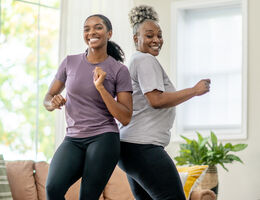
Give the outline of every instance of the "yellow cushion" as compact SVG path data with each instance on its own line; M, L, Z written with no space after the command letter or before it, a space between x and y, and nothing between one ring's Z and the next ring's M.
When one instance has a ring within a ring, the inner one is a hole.
M188 176L184 184L184 192L187 200L190 198L190 195L192 191L199 183L202 179L205 174L208 167L208 165L195 165L197 166L185 167L177 167L177 169L179 173L183 173L188 172Z

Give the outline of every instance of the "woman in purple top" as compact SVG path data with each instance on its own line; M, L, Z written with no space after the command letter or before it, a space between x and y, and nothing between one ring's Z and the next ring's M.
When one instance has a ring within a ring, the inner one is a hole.
M55 153L50 165L46 186L47 200L56 200L65 199L64 196L71 185L81 177L80 199L97 200L101 194L115 167L119 159L120 147L120 142L117 125L114 118L124 125L129 124L132 114L132 88L130 75L126 66L120 63L124 58L124 54L120 47L113 42L109 41L112 35L112 25L108 18L102 15L92 15L87 18L84 24L84 39L89 48L86 52L81 54L68 56L63 60L53 81L49 88L44 100L44 106L49 112L65 106L67 126L66 137ZM66 87L66 99L60 94Z

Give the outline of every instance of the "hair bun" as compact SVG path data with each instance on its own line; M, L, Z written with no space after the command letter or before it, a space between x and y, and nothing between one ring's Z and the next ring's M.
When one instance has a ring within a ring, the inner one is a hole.
M131 9L129 13L129 17L131 26L134 27L134 25L138 23L142 23L144 20L149 19L153 20L157 22L159 21L157 12L153 9L153 7L145 5L139 5L141 6L137 6Z

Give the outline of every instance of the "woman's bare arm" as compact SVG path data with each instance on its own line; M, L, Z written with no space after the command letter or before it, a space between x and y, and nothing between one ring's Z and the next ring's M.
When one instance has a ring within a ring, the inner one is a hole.
M195 96L199 96L209 92L210 86L210 79L203 79L198 82L194 87L181 90L174 92L164 92L156 90L146 93L145 95L150 105L155 108L167 108L175 106L180 104L190 99Z
M64 105L66 101L60 93L62 92L65 86L64 83L58 80L54 79L51 84L48 91L45 96L43 104L44 104L45 108L49 111L53 111L55 109L61 109L61 105L62 107Z
M132 115L133 106L132 103L132 96L131 92L119 92L117 95L117 100L114 99L111 95L105 88L103 84L103 82L106 76L106 72L104 72L101 68L97 67L94 71L94 83L103 100L107 107L109 111L113 116L114 117L125 126L126 125L130 122Z

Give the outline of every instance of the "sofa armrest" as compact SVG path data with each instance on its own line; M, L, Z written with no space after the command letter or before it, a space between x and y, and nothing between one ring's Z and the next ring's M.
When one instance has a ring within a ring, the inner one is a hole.
M208 189L202 189L200 190L196 190L191 193L191 195L190 200L216 200L216 194L212 191Z

